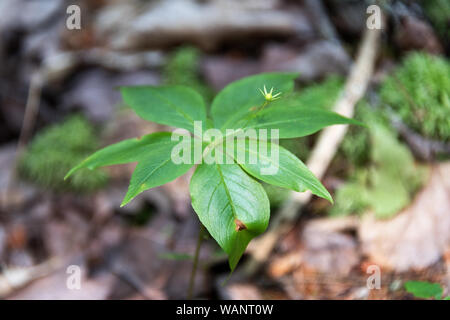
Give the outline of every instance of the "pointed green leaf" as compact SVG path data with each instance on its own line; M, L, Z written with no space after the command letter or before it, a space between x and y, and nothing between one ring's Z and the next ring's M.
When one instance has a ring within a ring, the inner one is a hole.
M265 129L279 129L279 139L301 137L312 134L327 126L338 124L348 124L365 125L356 120L344 117L336 113L320 109L312 109L305 107L297 107L269 106L269 107L257 113L239 121L236 127L243 126L244 128Z
M306 166L305 164L289 151L275 143L271 143L266 141L248 140L235 140L235 158L242 168L251 175L267 183L299 192L303 192L309 190L314 194L333 202L331 195L322 184ZM242 155L246 157L241 159L236 155Z
M273 87L276 93L281 92L282 94L291 91L294 86L294 80L298 77L299 73L265 73L244 78L230 84L223 89L215 98L212 104L211 113L216 127L222 129L231 128L234 123L252 111L252 107L259 107L266 101L259 91L265 86L269 90Z
M183 128L193 132L194 125L194 121L202 121L202 124L205 125L206 119L206 108L202 97L197 92L190 88L182 86L163 86L159 87L147 86L138 86L134 87L123 87L120 89L125 103L131 107L140 117L146 120L179 128Z
M201 164L196 170L191 180L190 189L193 207L202 223L207 229L211 235L228 255L230 267L233 271L251 239L265 231L268 225L270 212L269 201L263 188L260 184L250 177L236 164Z
M150 134L138 139L139 138L125 140L107 147L96 152L72 169L66 176L66 179L72 174L79 169L84 168L94 169L98 167L135 162L139 162L132 176L128 191L122 203L122 206L126 204L141 192L154 187L162 185L186 173L193 165L192 157L194 144L188 143L192 140L188 137L186 139L171 141L172 134L168 132L157 132L159 133ZM176 152L179 156L185 151L190 152L190 160L185 163L176 164L172 159L172 151L177 146L179 147Z
M171 154L174 144L165 144L153 149L153 152L148 155L145 159L139 161L132 175L129 187L121 206L125 205L142 192L151 188L163 185L186 173L193 165L193 161L188 164L175 164L171 158Z
M124 140L112 145L110 145L96 152L87 158L68 172L64 179L66 179L78 170L82 168L95 169L99 167L134 162L138 161L152 151L155 146L162 143L171 143L170 141L171 133L167 132L159 132L143 136L140 138L136 138Z

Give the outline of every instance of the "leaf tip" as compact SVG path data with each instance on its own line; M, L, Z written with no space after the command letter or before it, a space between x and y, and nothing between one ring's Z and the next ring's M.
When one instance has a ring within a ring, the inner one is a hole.
M124 198L120 206L121 208L123 207L133 200L137 195L137 194L132 195L132 194L127 193Z
M331 195L328 191L329 190L326 190L326 194L322 197L329 201L333 206L334 202L334 201Z
M77 167L75 167L73 168L67 172L68 173L64 176L63 180L66 181L77 169Z
M325 189L324 187L325 191L322 191L321 194L315 194L318 196L324 199L329 201L332 205L334 205L334 201L330 193Z
M350 119L352 120L352 124L360 126L365 128L369 128L369 126L365 123L355 119Z
M127 194L120 205L120 209L121 208L128 204L132 199L133 198L130 198Z
M237 260L236 262L231 260L232 259L229 259L230 275L233 273L237 265Z

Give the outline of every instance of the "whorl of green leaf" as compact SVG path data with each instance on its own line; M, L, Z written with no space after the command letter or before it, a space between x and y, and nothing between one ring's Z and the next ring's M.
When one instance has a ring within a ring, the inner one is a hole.
M256 149L237 144L235 150L242 150L246 157L256 156L256 163L241 162L234 154L226 154L228 162L209 164L204 161L199 164L191 180L190 189L193 207L203 225L228 255L230 268L234 269L250 241L266 229L269 221L270 205L264 188L254 178L288 189L301 192L307 190L332 202L331 196L322 184L296 156L274 143L263 142L267 150L279 154L279 161ZM178 85L155 87L148 86L120 88L125 102L143 119L188 130L195 134L194 121L201 121L204 129L215 126L223 132L227 129L237 129L233 134L250 129L278 129L282 138L301 137L315 132L329 125L340 124L361 124L359 122L322 109L315 109L297 105L284 106L282 97L272 105L272 100L262 96L258 90L264 87L275 88L276 92L287 93L294 87L294 79L299 75L291 73L268 73L244 78L229 85L213 99L211 111L212 119L206 118L206 107L202 97L191 88ZM83 168L92 169L103 166L132 162L138 162L122 205L126 204L144 190L164 184L186 173L194 164L192 156L196 148L193 139L174 140L170 133L161 132L147 135L139 139L129 139L99 150L71 170L66 178ZM220 148L227 144L230 137L233 145L238 136L227 136L222 139L210 141L197 136L202 158L221 153ZM173 151L179 156L184 156L187 151L191 157L187 163L174 164ZM269 164L274 170L267 174L261 170Z

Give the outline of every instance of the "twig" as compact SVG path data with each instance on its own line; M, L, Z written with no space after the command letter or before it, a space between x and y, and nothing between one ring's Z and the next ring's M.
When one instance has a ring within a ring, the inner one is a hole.
M33 130L36 121L36 117L38 113L40 100L43 81L41 74L37 71L31 78L28 99L26 105L24 119L18 143L18 150L19 152L23 150L29 139Z
M26 145L30 137L35 125L36 119L39 109L40 100L43 83L43 78L41 72L35 72L31 78L28 96L26 105L24 118L19 138L16 152L5 191L3 195L2 206L7 207L10 199L12 189L16 178L17 164L23 153Z
M64 263L62 258L57 257L53 257L45 261L40 264L30 267L20 268L7 268L2 272L0 274L0 298L2 299L7 297L13 294L18 290L23 288L33 281L47 276L53 272L63 267Z
M187 299L190 300L193 298L193 293L195 284L195 280L198 267L200 249L203 241L204 226L200 223L199 233L198 236L195 253L194 257L192 270L190 278L187 296Z
M369 82L372 75L377 54L378 40L382 30L375 29L371 30L367 29L364 35L360 48L358 52L356 61L346 82L344 90L341 96L334 106L334 111L346 117L353 117L355 104L364 96ZM302 206L309 202L312 196L311 192L299 193L292 192L290 197L272 221L270 228L262 237L256 240L250 251L250 258L244 267L244 273L248 276L253 275L267 259L281 236L291 229L292 223L298 218L299 212ZM319 179L323 178L325 172L332 160L347 130L347 126L341 125L326 128L321 133L309 159L307 165L310 169Z
M146 300L155 300L167 299L161 292L161 291L156 288L147 287L141 279L137 275L130 271L123 268L116 268L110 271L115 276L120 280L127 284L131 287Z

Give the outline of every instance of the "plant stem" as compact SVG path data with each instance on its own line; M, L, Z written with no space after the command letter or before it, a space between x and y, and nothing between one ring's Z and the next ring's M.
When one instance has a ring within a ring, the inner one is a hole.
M195 252L193 263L193 265L188 289L187 300L191 300L193 296L193 292L195 283L195 279L198 267L199 257L200 248L203 241L204 226L200 223L199 231L198 236Z

